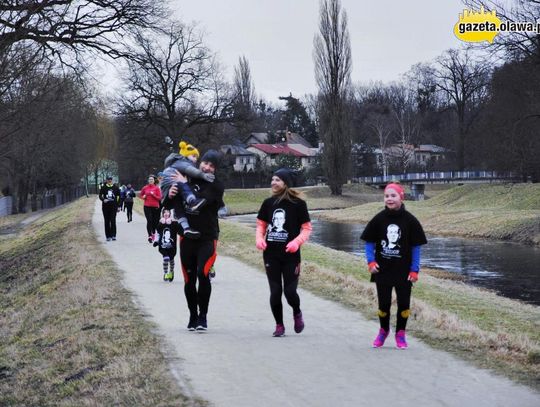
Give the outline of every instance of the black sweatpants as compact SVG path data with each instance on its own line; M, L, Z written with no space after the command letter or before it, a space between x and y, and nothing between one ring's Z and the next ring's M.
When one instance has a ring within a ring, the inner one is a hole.
M154 207L144 206L144 212L147 222L146 226L148 235L149 236L153 235L156 231L157 226L159 222L160 216L160 208L158 207Z
M263 253L263 258L270 289L270 302L271 310L277 324L283 324L283 317L282 294L284 293L288 303L293 309L293 315L300 313L300 299L297 292L298 280L300 273L300 264L296 261L292 262L289 260Z
M378 301L380 326L388 332L390 325L390 312L392 296L392 289L395 288L397 300L397 316L396 331L405 330L410 311L410 304L412 283L408 281L401 284L393 286L376 283Z
M116 237L116 218L117 210L116 205L108 203L110 204L102 204L102 210L104 218L105 234L106 238Z
M209 270L214 263L217 256L216 250L217 240L194 240L186 238L180 238L180 257L184 280L184 291L191 318L200 315L206 316L208 312L209 302L211 294L211 284L209 276Z

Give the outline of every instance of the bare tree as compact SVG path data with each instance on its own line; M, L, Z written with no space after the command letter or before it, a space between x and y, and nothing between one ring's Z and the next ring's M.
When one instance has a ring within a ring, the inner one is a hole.
M255 90L251 74L249 63L246 57L243 56L239 58L238 65L234 68L233 91L232 100L233 105L234 125L238 127L241 134L244 136L252 130L252 125L255 118L255 109L256 99Z
M130 115L138 120L143 119L150 125L155 125L162 129L164 139L172 144L174 139L179 139L186 130L194 126L228 120L230 112L230 103L229 92L220 74L219 69L213 55L203 42L202 36L194 25L186 25L180 22L175 22L159 36L137 35L136 48L131 51L132 59L128 61L129 70L125 78L128 88L126 97L119 101L122 113Z
M134 31L156 26L166 16L164 2L151 0L45 0L35 1L3 0L0 5L0 54L18 42L30 42L50 55L63 59L67 50L71 54L79 55L89 50L114 58L127 56L122 46Z
M347 16L345 10L342 11L340 0L321 0L320 7L319 32L315 37L313 54L315 65L315 75L319 90L320 107L319 114L320 137L324 144L323 167L328 178L329 186L333 195L342 195L342 186L346 181L348 173L351 153L351 137L349 125L349 105L351 97L350 77L352 68L352 61L350 39L347 26Z
M531 57L535 60L537 64L540 64L540 33L521 31L514 32L503 32L496 36L493 44L486 44L485 47L492 50L496 53L502 52L506 59L520 59L524 57ZM489 0L462 0L465 6L477 11L482 7L488 10L495 10L500 19L507 22L536 23L540 20L540 0L514 0L510 6L509 2Z
M434 75L437 87L447 99L448 106L456 113L458 129L455 142L456 148L457 163L460 170L465 169L465 152L467 137L471 126L488 94L488 86L493 65L485 58L475 58L471 50L467 49L462 51L452 49L447 51L437 59Z

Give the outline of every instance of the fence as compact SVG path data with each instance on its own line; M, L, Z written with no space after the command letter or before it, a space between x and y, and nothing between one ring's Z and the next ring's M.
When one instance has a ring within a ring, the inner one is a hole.
M49 190L45 190L45 192L35 197L29 196L25 212L36 211L44 209L50 209L68 202L70 202L82 196L86 196L86 190L84 186L75 186L77 187L63 188L57 188ZM6 216L12 214L12 205L13 201L11 196L0 198L0 216Z
M450 182L485 181L518 181L521 179L514 173L508 172L486 171L449 171L447 172L434 172L412 173L392 175L382 176L363 177L359 178L359 181L367 184L382 184L393 181L408 182L433 183L434 182Z

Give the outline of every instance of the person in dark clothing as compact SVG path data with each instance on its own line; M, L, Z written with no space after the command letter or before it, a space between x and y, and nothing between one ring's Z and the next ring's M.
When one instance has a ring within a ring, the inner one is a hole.
M105 184L100 189L99 198L102 202L102 210L104 218L105 228L106 241L116 240L116 216L118 209L120 194L119 188L113 183L111 176L108 176Z
M312 228L306 203L302 198L302 194L294 189L295 183L295 173L289 169L281 168L274 173L271 183L272 196L263 202L257 216L256 247L263 252L263 258L270 289L270 305L276 324L273 336L280 337L286 333L283 319L282 293L293 310L294 328L296 333L302 332L304 328L304 322L297 290L301 262L300 249L301 245L307 241L311 232Z
M131 184L127 184L126 189L124 202L124 206L126 210L127 219L128 223L133 221L132 220L132 212L134 200L135 196L136 198L136 193L134 189L132 188Z
M154 242L153 245L158 247L159 252L163 255L163 280L166 281L172 282L174 278L174 274L175 258L177 250L176 246L179 229L179 224L171 216L169 209L162 209L162 216L157 227L157 238Z
M384 199L385 209L373 217L367 225L360 238L365 241L365 250L368 270L371 274L371 281L376 283L378 302L378 313L380 324L379 332L373 343L373 347L377 348L382 347L390 331L390 312L392 297L392 290L395 289L397 298L397 315L395 341L398 349L406 349L408 345L406 339L406 327L410 311L410 302L412 283L417 282L420 265L420 246L427 243L423 228L417 219L405 209L403 202L405 195L403 188L398 184L392 183L387 185L384 191Z
M216 178L212 183L202 179L191 179L189 183L186 177L177 171L174 181L182 183L189 187L196 197L205 199L205 204L197 211L190 211L186 213L190 227L200 232L200 237L196 240L185 238L181 228L180 249L180 257L184 280L184 291L190 315L187 329L203 331L208 328L207 317L211 292L211 284L209 274L211 268L217 256L216 249L219 234L218 211L223 205L224 185ZM199 168L202 172L209 174L215 174L220 162L220 154L214 150L209 150L202 156ZM173 198L180 191L176 185L172 185L164 202L166 208L171 207Z

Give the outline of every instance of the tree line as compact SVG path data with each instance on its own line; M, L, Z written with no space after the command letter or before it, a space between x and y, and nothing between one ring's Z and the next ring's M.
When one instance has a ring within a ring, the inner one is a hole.
M200 26L171 19L167 3L148 0L46 0L26 3L10 0L0 4L0 172L4 194L14 195L14 211L25 211L27 200L51 188L80 184L82 178L97 183L114 165L120 179L142 184L148 172L161 170L163 158L184 138L202 150L224 144L239 144L254 131L268 133L278 142L278 130L298 133L314 145L323 144L320 170L326 177L333 194L341 194L341 185L350 177L375 174L381 170L372 160L373 147L384 151L390 145L436 144L452 151L445 162L436 163L439 169L482 169L516 171L526 179L539 180L540 114L540 37L535 33L500 34L493 44L447 50L433 61L419 62L395 82L359 84L351 82L352 60L346 13L339 0L320 0L318 32L314 35L313 56L317 89L312 95L285 95L273 103L257 95L248 59L240 55L230 82L213 51L207 46ZM122 62L124 91L111 103L105 103L88 72L98 58ZM500 17L509 21L536 21L540 16L540 3L535 0L522 1L510 9L491 1L464 0L465 7L495 9ZM416 168L405 152L402 158L388 163L390 169L405 172ZM351 162L353 150L358 161Z

